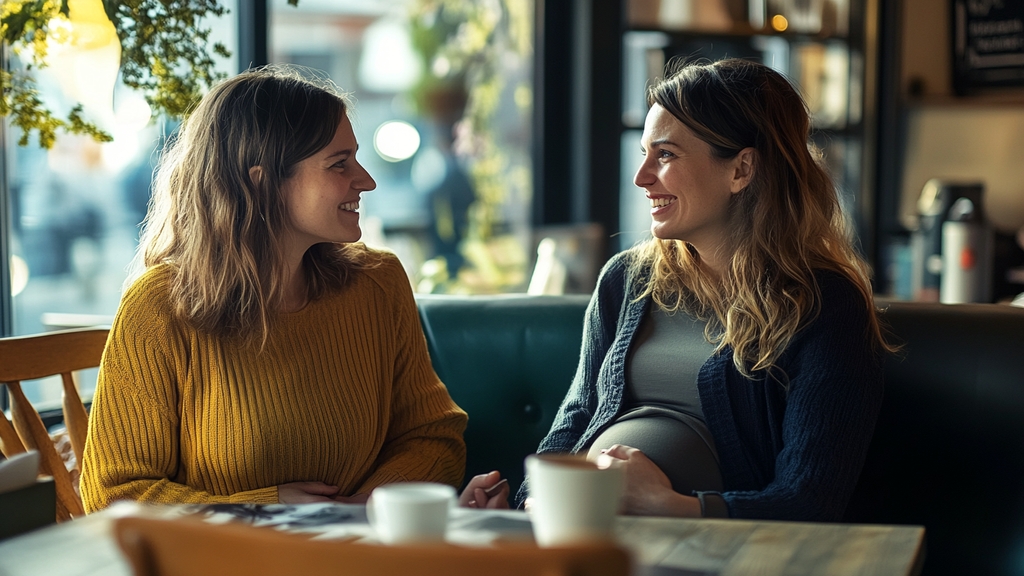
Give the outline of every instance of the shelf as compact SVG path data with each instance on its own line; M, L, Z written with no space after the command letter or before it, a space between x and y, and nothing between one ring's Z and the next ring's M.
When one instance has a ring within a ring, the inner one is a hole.
M816 137L831 137L854 138L862 137L863 127L859 124L849 124L843 127L832 127L824 126L818 127L812 126L810 135L813 140Z
M828 126L812 126L810 135L811 139L824 137L825 138L837 137L838 138L859 138L863 136L863 125L852 123L842 127ZM641 118L639 123L631 124L623 121L620 126L621 132L636 130L644 130L643 119Z
M905 108L913 109L924 108L971 108L994 107L1024 107L1024 90L1018 89L1012 89L1005 92L990 92L964 96L942 95L931 95L920 97L904 97L902 104Z
M631 26L625 32L658 33L663 34L674 40L682 39L687 40L706 38L725 38L736 39L749 38L757 36L777 37L792 41L823 42L836 41L847 42L851 40L846 36L831 34L792 32L779 32L769 27L757 28L745 23L735 23L730 29L671 29L641 26Z

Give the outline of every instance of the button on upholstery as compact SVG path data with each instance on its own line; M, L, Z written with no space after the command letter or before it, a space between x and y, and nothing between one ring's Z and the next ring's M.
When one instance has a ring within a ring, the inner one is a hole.
M540 405L534 402L527 402L523 408L523 413L527 421L531 423L538 423L541 419L541 413L542 411Z

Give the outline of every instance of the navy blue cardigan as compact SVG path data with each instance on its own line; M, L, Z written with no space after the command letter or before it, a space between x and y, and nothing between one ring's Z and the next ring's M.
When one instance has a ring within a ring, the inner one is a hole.
M868 312L861 294L849 280L834 272L816 273L821 296L819 314L797 333L777 363L785 380L748 380L735 369L731 347L712 356L699 371L697 387L706 423L715 440L724 486L723 493L704 493L702 497L725 501L730 517L790 520L840 521L860 473L882 402L883 380L881 357L868 337ZM548 433L537 452L578 452L586 449L601 430L611 423L622 409L626 358L637 328L652 302L650 298L636 300L637 279L629 276L629 251L614 256L603 269L586 313L582 348L576 375ZM528 492L525 481L516 499L521 504Z

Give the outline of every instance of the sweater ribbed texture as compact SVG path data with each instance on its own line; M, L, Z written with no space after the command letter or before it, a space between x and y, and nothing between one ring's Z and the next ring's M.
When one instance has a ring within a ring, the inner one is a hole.
M402 480L435 481L458 486L464 474L466 414L455 405L431 366L409 281L396 258L386 254L382 266L357 273L349 286L277 319L264 348L208 335L174 319L168 298L170 271L166 266L153 267L123 297L103 356L91 412L81 480L82 497L87 511L96 511L119 499L180 503L278 502L277 486L288 482L317 481L339 486L341 496L365 493L380 485Z

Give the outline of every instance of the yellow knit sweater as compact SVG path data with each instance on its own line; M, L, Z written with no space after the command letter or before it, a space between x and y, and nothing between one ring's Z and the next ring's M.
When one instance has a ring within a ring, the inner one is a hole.
M205 503L242 502L269 503L278 501L277 485L296 481L317 481L339 486L341 496L365 493L382 484L405 480L436 481L458 486L464 474L466 414L456 406L432 369L409 282L397 259L387 254L381 267L359 272L345 289L309 304L300 311L279 317L263 350L201 333L172 317L168 295L170 271L165 265L152 268L125 292L103 356L89 422L89 432L82 464L81 493L87 511L96 511L119 499L160 502Z

